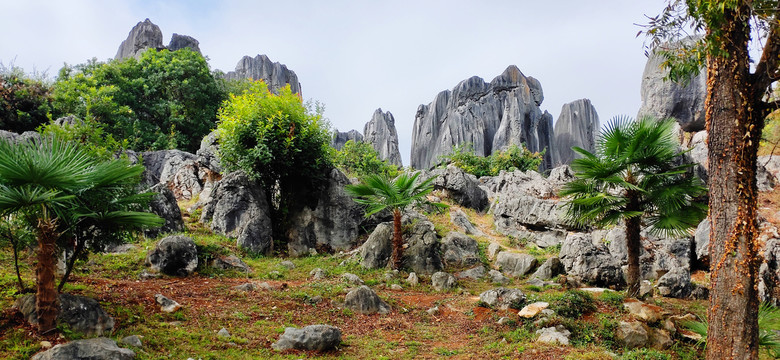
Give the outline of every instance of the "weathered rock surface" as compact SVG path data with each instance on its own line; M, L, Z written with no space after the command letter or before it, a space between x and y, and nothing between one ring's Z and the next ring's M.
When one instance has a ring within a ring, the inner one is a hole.
M363 133L364 141L372 145L377 152L380 159L385 160L392 165L402 166L402 162L398 142L398 137L395 125L395 121L393 116L389 111L383 113L381 107L374 112L370 121L364 126Z
M341 331L338 327L327 325L310 325L300 329L287 327L276 343L272 344L272 349L279 351L291 349L317 351L324 351L334 349L341 343Z
M563 243L559 255L568 275L574 275L586 282L599 286L621 286L625 284L622 271L616 259L613 258L606 247L600 244L597 246L592 242L590 234L576 233L572 233L567 237Z
M464 234L452 230L448 235L443 238L441 244L442 260L447 267L456 268L460 268L472 266L479 262L479 248L476 240Z
M536 302L523 307L518 313L518 317L528 318L532 318L534 317L549 307L549 302Z
M184 230L184 224L181 213L173 193L168 187L162 184L158 184L151 187L149 191L157 193L149 203L150 211L163 219L164 223L161 227L155 228L151 228L144 230L145 236L151 238L157 237L160 234L178 233Z
M533 277L543 280L547 280L551 279L557 275L565 273L565 268L562 263L558 257L551 257L544 262L534 273L532 276Z
M97 301L88 297L66 294L59 294L59 312L57 318L57 322L67 324L72 331L83 334L88 337L95 336L101 336L104 334L110 334L113 330L115 322L113 318L107 313L103 309ZM36 310L36 298L34 294L29 294L17 299L14 304L14 307L19 310L28 322L33 325L38 323L38 318Z
M345 185L351 184L348 178L340 170L333 168L326 171L326 182L321 189L317 190L314 202L306 204L302 208L291 209L289 217L288 250L290 256L302 256L310 254L312 249L326 249L335 251L351 249L356 246L361 224L365 221L363 207L355 202L351 196L344 190Z
M576 146L592 152L595 150L596 138L600 129L599 118L595 109L589 99L580 99L573 102L565 104L562 107L559 117L555 123L554 136L554 146L556 166L563 164L570 164L572 160L580 156L570 148Z
M471 279L475 280L480 279L485 276L487 271L483 265L479 265L454 274L457 279Z
M650 116L660 119L674 117L685 131L691 132L703 130L705 126L704 102L706 94L706 71L701 71L699 75L690 77L686 86L665 79L670 72L661 65L664 61L663 57L654 51L650 54L642 76L641 97L641 106L637 117ZM682 44L667 44L660 46L674 49ZM692 38L682 40L686 43L692 43Z
M539 336L536 341L539 342L552 344L556 343L560 345L569 345L569 338L572 333L562 325L559 325L555 327L549 327L537 330L536 332Z
M218 131L214 130L207 135L202 139L200 147L196 153L197 159L199 163L217 173L221 173L222 169L220 161L217 155L219 147L218 141L219 139L219 135Z
M766 242L763 252L764 262L760 265L759 276L759 284L758 288L760 300L777 306L780 305L780 240L776 239L771 239Z
M448 165L444 171L440 173L438 171L433 173L434 175L439 174L433 182L434 189L440 190L448 197L460 205L480 211L484 210L488 204L488 199L486 191L480 187L480 183L475 176L467 173L461 169L453 165Z
M456 278L452 275L448 273L444 272L437 272L432 275L431 279L432 287L437 291L447 291L452 289L456 284Z
M244 262L240 258L235 255L229 255L227 256L219 256L212 261L211 266L218 269L227 270L235 270L245 272L251 272L251 268Z
M190 36L173 33L170 41L167 47L168 51L173 51L185 49L189 49L200 54L199 41L194 38Z
M686 298L691 295L693 288L691 281L690 271L686 269L677 267L672 269L661 277L656 284L658 291L662 296L678 298Z
M375 292L365 285L363 285L353 290L346 295L345 302L345 307L353 311L363 314L368 315L377 313L382 314L388 314L391 310L389 305L380 298Z
M373 269L386 267L392 255L392 238L393 227L392 223L382 223L377 226L366 241L361 247L359 253L362 259L361 264L364 268Z
M183 306L174 300L167 297L161 294L156 294L154 297L158 305L160 305L160 310L166 313L172 313L177 311Z
M473 225L469 220L467 215L461 210L457 208L451 207L450 210L450 217L451 223L460 229L466 234L469 234L483 237L484 233Z
M172 189L176 199L190 200L201 193L209 182L213 182L218 175L211 169L199 163L200 158L193 154L178 150L161 150L141 153L145 170L142 176L143 183L149 186L162 184Z
M224 74L224 78L229 80L246 79L262 80L267 84L270 91L277 93L282 88L289 84L293 93L301 94L301 86L295 73L287 68L287 66L280 63L271 61L266 55L258 55L255 57L245 56L240 60L236 66L235 71L231 71Z
M341 150L347 142L351 140L354 142L362 142L364 138L362 134L358 131L353 129L347 132L334 131L331 142L331 146L337 150Z
M413 224L412 228L405 240L408 246L404 251L402 258L402 267L420 274L431 274L442 269L442 262L440 252L440 246L433 223L427 220L419 220Z
M522 291L518 289L501 287L485 291L480 294L480 302L491 308L503 310L506 310L510 308L515 309L521 309L524 302L525 302L526 298Z
M649 336L646 325L638 321L628 322L621 321L618 325L615 336L622 344L628 348L644 347L648 342Z
M543 91L539 81L531 77L527 77L513 64L489 83L476 76L462 81L451 90L441 91L429 105L419 105L415 118L412 137L411 166L418 169L427 169L438 163L440 156L450 153L453 146L468 143L472 144L475 154L482 156L487 156L512 144L516 145L525 144L530 151L541 151L547 148L541 170L552 168L552 115L539 109L543 99Z
M703 267L709 268L709 240L711 225L709 218L705 218L697 227L695 233L694 239L695 245L696 260L701 263Z
M135 358L135 354L132 350L118 347L115 341L107 338L96 338L92 339L78 340L55 346L48 350L37 354L30 359L32 360L130 360Z
M500 272L496 270L491 270L488 272L488 276L491 282L497 284L501 285L505 285L509 283L511 280L505 276Z
M496 261L496 266L505 274L512 277L519 277L528 274L537 266L538 262L534 256L526 254L507 252L502 252L498 254Z
M121 59L131 57L139 57L142 52L149 48L156 49L160 49L164 48L162 43L163 39L162 33L159 27L153 23L148 19L135 25L129 33L127 39L121 43L114 59Z
M646 323L655 323L661 320L664 314L664 309L658 306L641 302L635 299L626 299L623 305L627 311L638 319Z
M190 274L197 268L198 262L197 248L193 240L189 237L176 235L166 237L159 241L153 250L149 252L146 258L146 265L151 267L152 271L174 276L186 276Z
M200 221L209 225L212 231L236 239L238 245L256 253L264 253L270 250L272 242L272 231L270 215L270 210L265 193L256 182L252 181L246 174L241 171L237 171L229 174L215 184L210 200L204 205Z

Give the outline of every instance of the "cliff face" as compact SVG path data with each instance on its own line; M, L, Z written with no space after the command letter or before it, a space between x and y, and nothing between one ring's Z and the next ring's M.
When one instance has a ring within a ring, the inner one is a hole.
M358 131L353 129L347 132L343 132L337 131L334 132L333 137L331 141L331 146L337 150L341 150L347 142L351 140L354 142L363 142L363 135Z
M273 62L265 55L258 55L253 58L245 55L238 63L234 71L228 72L223 77L230 80L237 79L245 79L250 78L256 80L264 80L272 92L277 93L279 89L289 84L293 93L301 94L301 86L295 73L284 65L277 62Z
M556 165L570 164L578 155L571 148L576 146L592 152L595 150L595 143L600 127L598 114L589 99L581 99L563 105L558 119L555 124L554 133L554 148L556 155Z
M201 53L199 46L199 41L192 37L186 35L182 35L174 33L168 46L167 45L168 50L173 51L179 50L187 48L195 52Z
M419 106L415 118L412 140L411 167L422 169L426 169L438 163L440 156L451 152L452 147L459 144L471 143L477 155L486 156L507 146L524 144L530 151L540 151L547 149L540 170L550 169L554 163L554 154L551 150L553 129L551 115L539 108L544 98L541 84L534 78L525 76L516 66L512 65L489 83L478 77L473 77L460 82L454 89L440 92L430 104Z
M381 108L375 111L371 119L364 127L363 135L364 141L371 144L377 152L380 159L388 161L391 165L402 166L402 162L398 144L398 137L395 125L395 121L393 115L389 112L383 113Z
M121 43L114 59L121 59L131 57L138 57L145 50L149 48L160 49L164 48L162 42L162 33L159 27L153 23L148 18L144 21L140 22L131 29L126 40Z

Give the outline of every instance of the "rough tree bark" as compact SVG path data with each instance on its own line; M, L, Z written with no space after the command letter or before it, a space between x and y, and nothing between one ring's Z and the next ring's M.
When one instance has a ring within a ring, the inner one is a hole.
M627 280L628 285L627 294L628 297L637 298L640 292L640 263L639 265L640 255L641 239L640 235L641 229L641 217L635 217L626 220L626 234L628 267Z
M391 261L393 269L399 269L401 265L402 259L403 248L402 227L401 221L402 219L402 215L400 209L393 209L393 216L394 227L393 236L393 246L392 261Z
M40 219L38 225L38 239L39 243L38 262L36 269L37 275L36 310L38 318L38 331L43 334L48 332L56 328L56 320L58 313L58 295L55 289L55 270L56 266L55 259L55 245L57 237L56 230L56 222L51 219Z

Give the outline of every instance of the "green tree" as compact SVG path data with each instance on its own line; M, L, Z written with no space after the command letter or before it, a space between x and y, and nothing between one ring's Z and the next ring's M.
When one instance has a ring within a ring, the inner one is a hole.
M145 226L159 226L162 222L156 215L140 212L117 210L116 206L105 205L98 210L89 206L99 202L110 204L133 204L139 201L139 195L122 196L116 192L117 186L137 180L143 170L142 166L130 166L124 161L96 161L91 155L74 144L55 138L47 138L40 143L32 142L13 144L5 140L0 140L0 216L23 216L29 228L35 229L38 245L36 308L39 321L38 328L41 333L54 329L58 310L54 276L56 265L55 246L61 234L71 229L82 220L89 219L108 221L128 227Z
M197 150L203 137L214 127L219 106L225 96L206 61L200 54L187 50L172 51L151 49L142 53L140 59L130 58L102 63L95 60L74 67L66 66L61 70L54 86L54 98L55 116L73 115L86 120L94 119L104 126L104 130L118 139L127 139L131 148L137 150L153 150L177 148L192 152Z
M400 175L393 180L383 174L368 175L361 184L345 186L347 193L354 197L356 202L366 206L366 217L370 216L386 209L392 210L394 227L393 234L393 249L391 261L392 269L400 268L403 252L403 243L401 222L403 210L409 206L415 206L423 204L429 204L439 208L444 207L443 204L429 202L426 197L433 189L432 183L436 177L428 178L418 183L417 179L421 173L417 172L410 176L405 173Z
M670 0L660 14L650 18L645 31L655 49L664 50L663 45L692 33L704 36L693 45L665 52L671 80L685 79L706 65L707 73L707 96L705 102L705 116L708 134L708 166L711 230L710 253L711 287L708 315L707 359L758 359L758 317L759 301L757 291L761 244L758 240L756 164L758 148L765 119L779 104L771 98L772 89L780 76L780 2L776 0Z
M52 107L51 86L41 75L37 78L26 75L22 69L14 66L6 67L0 63L0 129L20 133L34 130L40 125L48 122Z
M380 159L376 150L368 143L360 141L359 143L349 139L344 145L341 150L333 150L332 158L335 165L347 174L361 178L371 174L383 174L389 177L395 177L398 173L398 167L390 164L386 161Z
M599 226L614 225L624 220L628 254L628 296L635 297L639 295L640 272L639 261L641 244L640 235L643 217L652 231L665 235L687 235L691 229L696 227L706 214L706 206L695 202L694 198L704 194L707 190L700 185L698 179L685 173L691 164L676 165L681 154L672 134L673 119L661 121L645 118L635 121L625 117L619 117L612 120L601 133L597 141L595 154L578 147L572 149L584 156L573 161L571 165L578 178L567 184L559 195L570 198L566 204L567 216L579 225L594 225Z
M511 145L503 150L494 152L488 156L484 157L475 154L471 144L454 146L450 154L443 156L442 159L478 177L485 176L496 176L502 171L511 171L518 170L523 171L532 170L536 171L541 163L544 152L538 153L531 152L523 146Z
M298 95L292 93L288 87L280 90L278 95L271 93L263 81L255 81L251 88L240 95L231 95L220 110L218 127L220 146L218 155L227 171L242 170L261 184L272 206L274 232L278 235L283 233L289 208L296 200L296 194L302 194L318 188L325 178L325 170L331 166L329 155L330 134L327 125L320 114L312 111L305 106Z

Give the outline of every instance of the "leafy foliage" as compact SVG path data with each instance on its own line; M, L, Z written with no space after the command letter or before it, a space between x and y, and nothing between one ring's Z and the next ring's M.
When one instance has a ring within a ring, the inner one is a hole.
M428 202L426 196L433 191L433 187L432 182L436 179L433 177L423 180L418 183L419 171L411 175L404 173L393 179L381 174L370 175L365 178L361 184L352 185L348 185L344 188L351 196L355 197L355 201L366 206L366 215L367 217L386 209L403 209L409 206L418 206L424 204L430 204L436 207L444 208L443 204Z
M0 129L6 130L18 133L35 130L38 126L49 121L50 114L52 110L51 85L41 78L35 78L27 76L22 69L14 66L6 67L0 64Z
M768 355L774 358L780 358L780 335L774 332L780 328L780 309L767 303L762 303L759 308L758 317L759 339L758 345L765 350ZM702 339L699 344L706 345L708 329L708 321L706 317L699 321L691 321L683 324L686 328L702 336Z
M379 158L378 154L371 144L364 142L357 142L350 140L345 143L341 150L333 150L332 156L334 164L343 171L348 174L362 178L372 174L382 174L388 177L395 177L398 173L398 168Z
M495 152L486 157L476 155L471 144L453 146L452 152L442 158L447 161L469 173L479 177L484 176L496 176L502 170L508 171L519 170L523 171L532 170L537 170L542 161L544 152L538 152L532 153L523 146L512 145L504 150Z
M143 52L139 59L130 58L102 63L95 60L74 67L66 66L61 69L54 87L54 106L56 116L72 114L87 121L94 120L103 125L106 132L118 139L127 139L129 148L137 150L151 150L177 148L193 152L198 149L201 140L214 126L218 108L224 96L205 60L200 54L187 50L172 51L151 49Z
M117 154L128 147L127 140L118 141L110 134L106 134L103 125L92 119L83 120L75 119L73 123L56 124L53 122L42 126L40 130L44 137L56 137L63 140L73 142L80 144L83 149L98 159L107 160L111 159Z
M569 318L578 318L584 314L596 310L594 299L590 294L580 290L568 290L562 294L559 298L550 303L550 308L558 315Z

